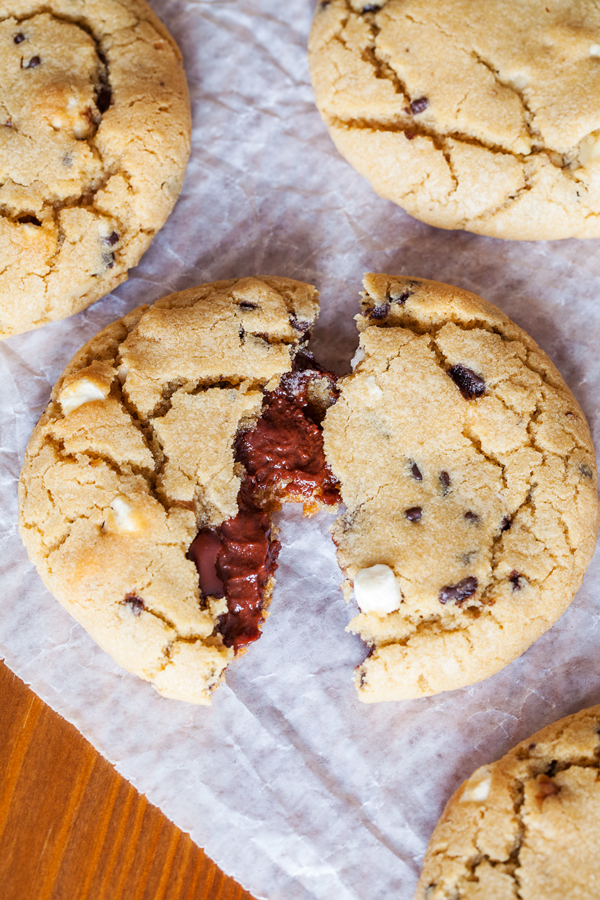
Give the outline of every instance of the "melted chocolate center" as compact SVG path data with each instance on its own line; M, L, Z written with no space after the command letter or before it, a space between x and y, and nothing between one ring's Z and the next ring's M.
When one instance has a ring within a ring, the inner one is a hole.
M277 559L281 544L271 538L271 524L268 510L286 499L314 498L328 505L335 505L340 499L337 482L324 458L322 434L318 424L325 412L309 389L316 379L325 379L332 399L336 397L335 377L318 366L310 354L302 352L297 355L291 372L283 376L278 389L265 395L262 413L255 427L241 434L236 442L235 457L247 470L238 495L238 514L215 529L202 529L190 546L189 555L198 569L200 588L203 596L226 597L228 612L220 617L219 628L225 645L236 651L259 638L263 617L264 594L270 578L277 567Z

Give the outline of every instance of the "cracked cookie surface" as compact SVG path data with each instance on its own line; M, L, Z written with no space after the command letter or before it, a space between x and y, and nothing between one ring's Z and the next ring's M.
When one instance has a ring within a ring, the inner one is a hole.
M522 653L561 616L572 600L594 551L598 522L597 478L593 445L585 416L553 364L524 331L489 303L468 292L434 282L383 275L367 275L359 320L360 344L354 373L340 380L340 398L327 413L324 425L324 448L347 509L332 528L340 565L347 577L346 594L353 589L361 611L349 625L372 649L357 673L358 696L366 702L424 696L474 683L492 674Z
M147 680L164 696L207 704L235 650L223 637L221 623L228 616L225 598L200 591L198 570L189 549L200 530L235 524L244 470L233 455L236 436L256 423L262 411L264 391L273 391L292 364L318 311L316 291L309 285L283 278L247 278L209 284L168 296L149 307L140 307L103 330L78 352L55 387L48 406L30 438L20 480L20 532L32 560L49 590L119 664ZM243 565L234 559L228 570L238 585L255 550L265 558L265 591L272 587L269 525L260 509L251 521L258 536L235 533Z
M169 214L180 192L189 153L191 128L188 93L181 56L171 36L144 0L55 0L41 5L33 0L0 0L0 338L31 329L81 310L123 282Z
M352 0L322 0L316 9L309 45L310 69L318 107L340 152L372 185L380 195L399 204L413 216L435 226L512 239L547 239L600 236L600 8L591 0L545 2L541 0L494 0L484 3L473 0L380 0L372 5Z
M429 843L415 900L561 900L567 897L582 900L595 900L600 894L600 871L597 864L600 847L600 706L595 706L552 724L518 745L497 762L480 768L451 797Z

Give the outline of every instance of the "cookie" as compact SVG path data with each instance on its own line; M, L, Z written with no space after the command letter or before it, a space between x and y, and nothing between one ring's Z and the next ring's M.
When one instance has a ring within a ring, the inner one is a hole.
M339 503L335 480L325 464L319 420L335 397L334 377L323 374L303 348L318 311L317 292L309 285L283 278L246 278L209 284L168 296L150 307L142 306L106 328L83 347L65 370L30 440L20 479L20 531L31 559L50 591L120 665L150 682L164 696L206 704L229 662L258 637L273 585L279 544L271 524L271 513L284 500L304 502L307 512Z
M79 312L124 281L170 213L181 189L190 147L190 108L181 55L174 41L144 0L52 0L42 7L28 0L0 0L0 261L0 339Z
M323 0L317 5L309 45L310 69L318 107L340 153L365 177L382 197L392 200L421 221L446 229L461 229L502 238L531 240L600 236L600 10L592 0L566 1L525 0L517 5L499 0L452 0L380 0L373 4L354 0Z
M593 900L600 896L600 872L598 867L600 790L599 766L600 748L600 706L595 706L563 719L545 728L519 744L498 761L480 768L453 794L431 838L414 900L514 900L558 900L566 897Z
M347 577L346 594L353 590L360 610L348 627L370 645L370 653L356 674L359 697L366 702L421 697L479 682L516 658L555 622L572 601L594 550L598 525L597 477L593 445L583 412L553 364L527 334L491 304L473 294L435 282L371 274L365 279L354 373L339 381L340 399L327 411L323 433L326 458L338 480L346 510L333 527L339 563Z

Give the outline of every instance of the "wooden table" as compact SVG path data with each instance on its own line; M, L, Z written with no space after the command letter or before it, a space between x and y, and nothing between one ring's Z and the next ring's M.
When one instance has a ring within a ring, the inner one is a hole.
M3 900L253 900L252 896L221 872L191 840L143 797L104 760L76 729L55 713L0 662L0 895Z

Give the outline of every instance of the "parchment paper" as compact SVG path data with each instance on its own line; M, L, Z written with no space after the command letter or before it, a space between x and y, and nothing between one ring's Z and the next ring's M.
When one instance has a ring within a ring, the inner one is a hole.
M138 304L205 281L249 274L279 274L314 282L322 292L322 311L313 346L320 360L344 372L358 342L353 321L363 270L384 271L444 280L484 295L528 330L556 362L599 435L600 249L598 242L516 243L436 230L415 221L376 194L337 154L313 104L305 52L313 4L308 0L221 0L186 2L155 0L154 6L183 48L194 110L193 152L182 196L173 214L126 285L78 316L0 345L0 651L9 666L56 710L76 725L107 759L254 895L271 900L410 900L426 843L449 794L475 767L494 759L544 724L600 700L600 559L597 554L577 598L558 624L517 661L480 685L418 701L368 706L357 702L350 676L365 652L361 641L343 631L353 612L343 601L326 515L304 522L295 508L281 515L283 547L274 599L262 639L227 671L227 686L219 689L209 710L159 698L152 688L117 667L50 596L29 563L17 533L16 484L27 439L57 377L76 350L100 328Z

